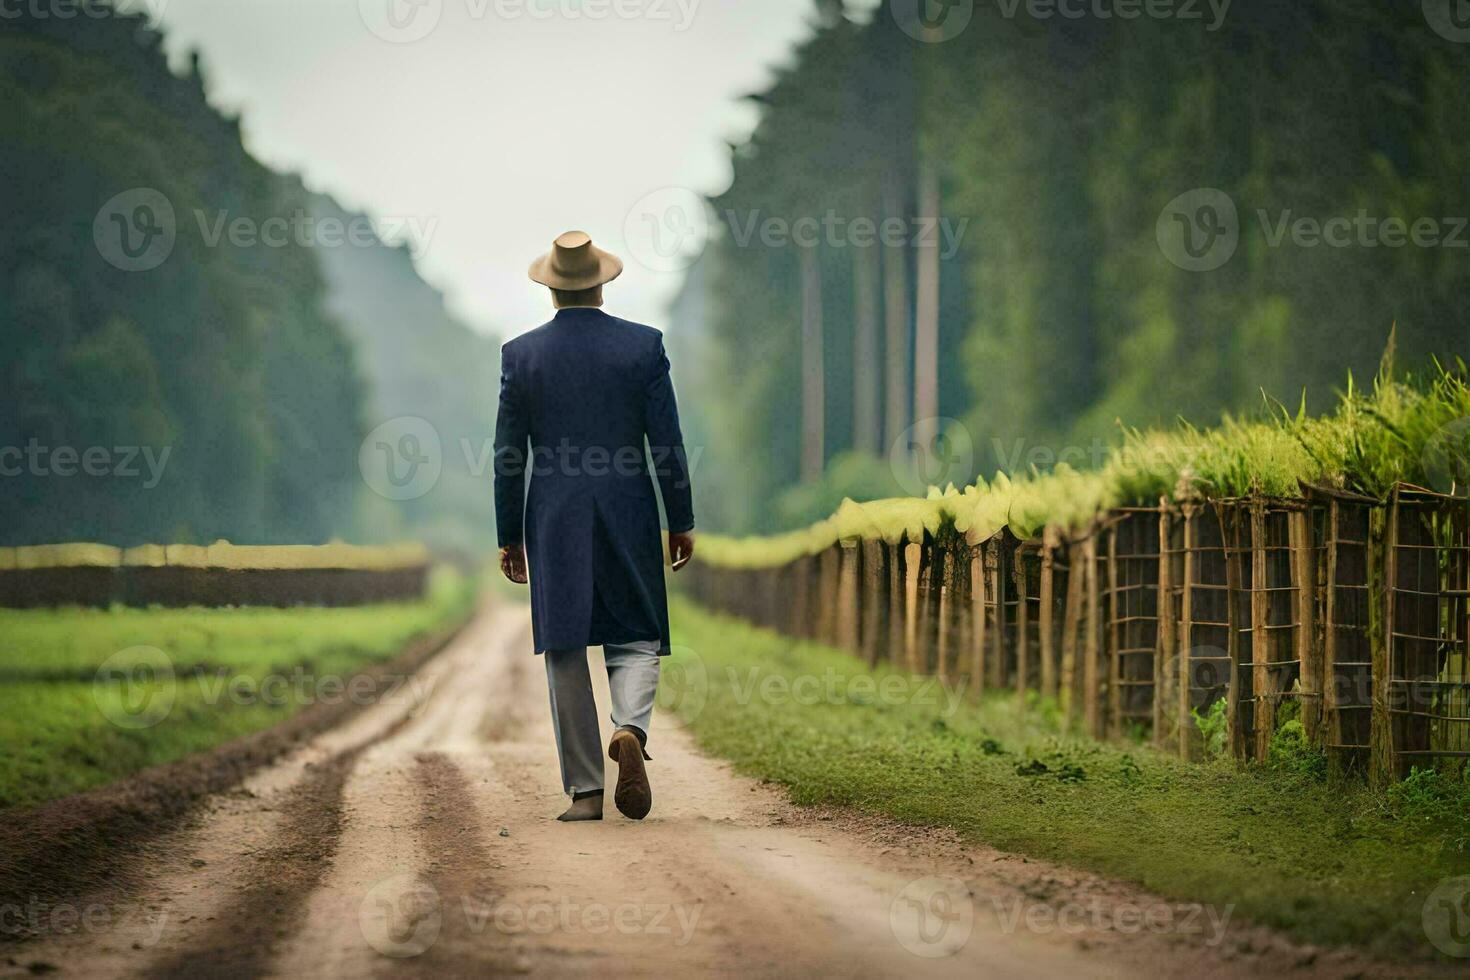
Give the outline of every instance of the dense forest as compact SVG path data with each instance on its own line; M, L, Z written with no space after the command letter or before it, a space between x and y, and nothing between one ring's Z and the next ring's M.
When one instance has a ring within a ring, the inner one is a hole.
M1126 426L1217 422L1222 413L1265 410L1263 394L1322 411L1348 376L1371 377L1395 322L1400 364L1464 353L1470 317L1463 298L1470 279L1469 121L1460 95L1470 83L1470 46L1453 43L1427 23L1419 5L1357 0L1237 0L1219 22L1203 4L1201 19L1032 17L1027 5L979 4L960 33L903 22L904 4L885 4L859 17L839 0L818 0L812 36L759 94L760 124L732 151L733 183L711 201L716 232L706 261L710 369L692 425L722 435L705 449L696 487L707 526L765 531L824 517L846 496L875 497L913 489L887 463L916 445L932 447L931 417L958 419L973 442L973 472L937 471L952 479L1046 465L1068 446L1084 466ZM770 218L794 227L802 217L826 222L814 248L751 231ZM860 223L898 220L903 233L873 242ZM1192 221L1190 243L1168 237L1178 221Z
M334 537L366 541L412 535L470 548L490 539L489 508L452 480L418 500L390 506L366 488L358 464L359 445L370 427L399 412L426 416L444 431L447 447L490 433L493 400L478 391L493 370L495 345L448 317L437 294L418 277L406 250L371 239L328 249L294 234L265 245L266 221L352 217L293 177L262 167L242 146L239 123L210 107L197 57L182 76L170 72L159 35L139 16L57 19L22 13L0 35L0 178L0 405L0 545L88 539L126 545L146 541L318 542ZM221 234L221 219L249 219L259 238Z

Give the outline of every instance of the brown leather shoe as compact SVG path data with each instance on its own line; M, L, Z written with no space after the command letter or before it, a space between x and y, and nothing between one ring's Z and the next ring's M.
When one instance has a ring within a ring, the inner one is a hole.
M578 794L573 799L571 806L556 819L562 822L575 822L591 820L601 820L603 816L603 795L601 791Z
M651 809L652 795L644 763L644 753L638 737L630 729L620 728L614 733L608 748L609 757L617 763L619 771L613 800L618 810L626 816L635 820L642 820Z

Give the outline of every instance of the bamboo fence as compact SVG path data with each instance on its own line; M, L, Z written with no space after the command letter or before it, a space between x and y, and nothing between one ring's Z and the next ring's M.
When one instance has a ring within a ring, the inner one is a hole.
M1470 755L1470 501L1401 484L1385 502L1312 486L1292 500L1258 496L1110 510L1079 535L1049 529L1039 538L1022 540L1006 529L983 541L946 531L920 539L847 541L777 568L731 569L697 560L686 583L701 603L785 633L849 650L871 665L883 663L961 683L974 695L994 691L1055 699L1071 729L1102 738L1143 738L1186 759L1203 756L1202 716L1224 701L1228 752L1239 761L1266 760L1279 728L1295 720L1338 772L1370 775L1379 783L1404 776L1412 766L1463 767Z

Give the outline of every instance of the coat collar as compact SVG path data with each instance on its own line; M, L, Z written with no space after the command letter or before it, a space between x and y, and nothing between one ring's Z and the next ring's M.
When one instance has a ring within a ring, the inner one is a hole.
M608 316L603 309L595 307L573 307L557 310L553 320L560 321L585 317L604 317Z

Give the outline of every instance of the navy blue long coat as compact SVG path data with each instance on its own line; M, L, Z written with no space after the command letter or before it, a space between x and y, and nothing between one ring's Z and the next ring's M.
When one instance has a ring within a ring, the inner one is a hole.
M656 476L670 532L693 529L690 478L661 332L587 307L560 310L553 320L502 345L501 387L495 444L495 494L499 544L526 544L536 652L657 639L662 653L668 653L669 629L664 576L664 549L654 488Z

